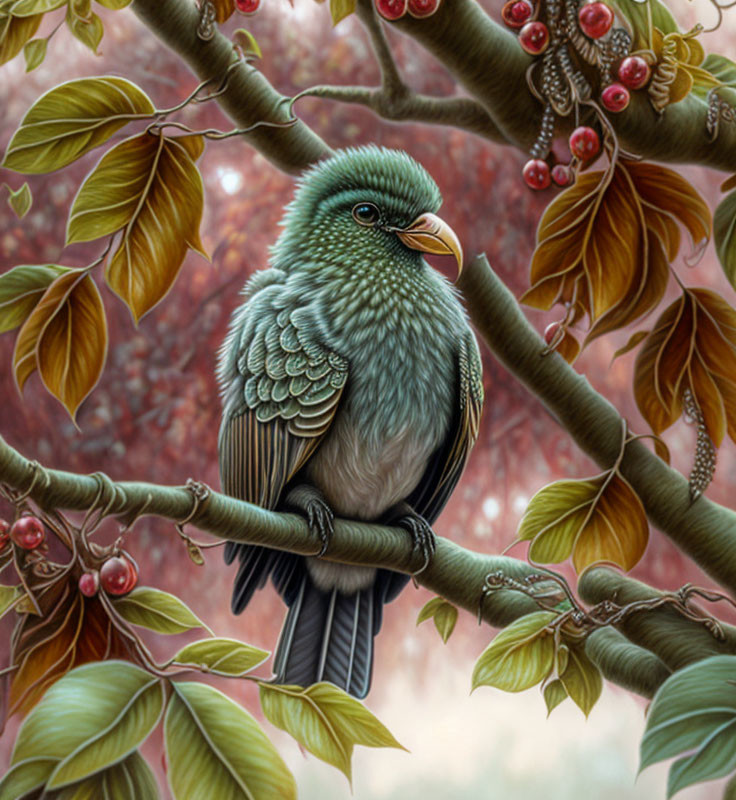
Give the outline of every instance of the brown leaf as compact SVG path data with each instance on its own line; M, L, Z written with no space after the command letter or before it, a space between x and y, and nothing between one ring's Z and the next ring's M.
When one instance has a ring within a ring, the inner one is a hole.
M80 405L96 385L103 369L107 350L107 327L103 304L95 283L84 270L73 270L59 276L48 288L40 301L22 326L17 338L14 356L14 372L20 391L29 377L37 368L46 387L66 408L73 420Z
M579 354L581 349L580 344L576 338L566 329L564 335L556 349L556 350L567 362L571 364L575 361Z
M625 345L616 350L612 358L612 361L636 348L650 333L646 330L634 332Z
M727 431L733 440L736 429L736 413L733 378L736 374L736 313L721 297L706 288L684 289L682 296L666 309L647 338L635 364L634 386L637 405L654 432L658 435L680 417L685 389L690 390L701 413L708 433L715 447L719 447Z
M235 5L234 0L211 0L215 8L217 23L221 24L228 20L235 10Z
M25 714L38 702L48 687L71 669L84 663L123 656L127 653L124 644L110 623L98 598L85 598L77 591L75 583L70 580L54 587L39 598L43 617L28 615L22 619L13 637L12 663L18 666L12 677L9 700L9 715L18 712Z
M67 243L87 241L122 230L121 242L107 266L106 275L109 286L128 306L137 322L167 294L177 277L189 247L206 256L198 234L203 208L203 182L194 162L203 151L204 142L201 136L170 138L144 133L125 140L108 151L85 181L74 202L69 221Z
M704 240L709 239L712 233L712 217L709 207L690 183L677 173L662 166L645 162L626 162L626 169L642 202L647 220L647 226L657 232L663 228L672 229L672 225L678 222L684 226L690 235L694 248ZM677 254L679 238L672 236L668 239L660 236L667 249L669 259L672 260Z

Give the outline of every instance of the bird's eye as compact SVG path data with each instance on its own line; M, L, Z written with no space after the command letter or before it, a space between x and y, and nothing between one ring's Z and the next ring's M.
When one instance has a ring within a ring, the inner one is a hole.
M368 226L372 226L378 221L380 214L379 209L373 203L363 202L354 206L352 210L352 214L355 221L362 225Z

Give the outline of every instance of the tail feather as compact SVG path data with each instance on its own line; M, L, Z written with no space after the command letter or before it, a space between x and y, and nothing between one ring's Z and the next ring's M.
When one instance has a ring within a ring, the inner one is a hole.
M308 686L319 681L330 681L358 698L365 697L370 687L372 672L374 624L374 587L370 587L352 594L344 594L336 590L322 591L315 586L305 569L299 590L289 609L277 647L274 663L274 670L280 683Z

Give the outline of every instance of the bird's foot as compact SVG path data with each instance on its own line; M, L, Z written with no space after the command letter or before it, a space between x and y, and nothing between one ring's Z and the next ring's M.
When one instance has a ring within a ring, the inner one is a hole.
M323 547L316 556L320 557L325 554L329 546L334 530L334 513L320 491L314 487L302 483L290 490L285 499L285 503L305 516L311 533L319 537Z
M393 524L406 530L411 536L413 545L412 558L417 554L421 554L424 559L423 566L411 575L416 576L425 570L436 550L436 537L429 523L420 515L408 506L404 506L400 515L393 520Z

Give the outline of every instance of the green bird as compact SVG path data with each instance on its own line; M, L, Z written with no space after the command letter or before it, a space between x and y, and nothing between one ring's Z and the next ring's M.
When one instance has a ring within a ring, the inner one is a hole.
M299 511L327 549L335 516L403 527L428 561L434 550L433 525L454 489L476 439L483 398L481 363L477 345L453 286L425 262L422 252L454 255L462 269L462 251L456 235L436 214L441 204L440 190L424 168L405 153L372 146L344 150L306 172L282 221L283 230L271 253L270 268L256 273L245 287L243 304L235 311L217 364L224 408L219 440L221 479L225 493L269 509ZM276 681L304 686L327 680L362 699L371 684L374 638L382 624L383 605L396 597L410 577L393 571L336 563L263 547L228 542L225 561L240 560L232 597L232 611L239 614L270 576L288 608L274 658Z

